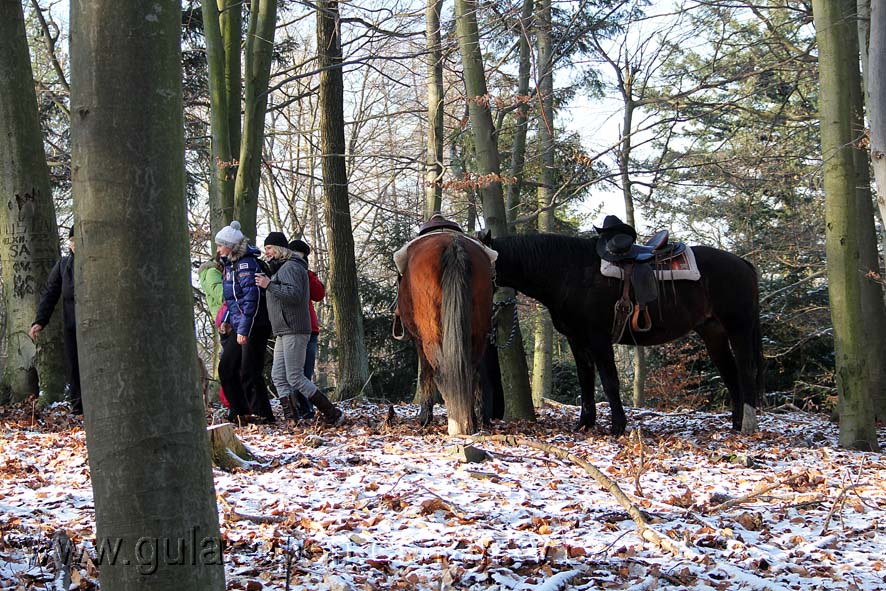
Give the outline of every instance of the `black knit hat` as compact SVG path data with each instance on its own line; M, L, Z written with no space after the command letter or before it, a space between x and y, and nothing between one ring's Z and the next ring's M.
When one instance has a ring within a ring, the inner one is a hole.
M274 231L269 233L265 239L264 246L276 246L284 248L289 248L287 240L285 236L282 232L278 232Z
M293 251L303 253L306 257L311 253L311 249L307 243L300 239L297 239L289 243L289 249Z

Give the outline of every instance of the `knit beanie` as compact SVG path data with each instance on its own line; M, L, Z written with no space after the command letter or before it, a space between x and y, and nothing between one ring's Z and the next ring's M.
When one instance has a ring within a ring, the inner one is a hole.
M215 236L215 240L216 244L224 246L233 249L243 240L244 234L240 231L241 226L239 222L235 220L228 226L223 227Z
M276 246L284 248L289 248L287 240L285 236L282 232L273 231L268 234L264 242L264 246Z
M298 239L289 243L288 248L293 251L302 253L306 257L310 254L311 250L308 244L302 240Z

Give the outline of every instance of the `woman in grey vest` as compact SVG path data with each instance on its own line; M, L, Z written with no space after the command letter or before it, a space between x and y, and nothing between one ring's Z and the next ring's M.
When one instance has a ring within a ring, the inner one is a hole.
M340 424L344 417L343 412L332 404L304 374L305 356L312 329L309 307L309 284L306 260L289 249L285 235L280 232L270 232L264 243L264 252L266 257L282 263L271 278L260 274L256 276L256 284L266 289L268 314L275 337L274 358L271 376L280 398L290 397L296 392L300 392L318 408L325 423L335 425ZM294 406L295 401L289 398Z

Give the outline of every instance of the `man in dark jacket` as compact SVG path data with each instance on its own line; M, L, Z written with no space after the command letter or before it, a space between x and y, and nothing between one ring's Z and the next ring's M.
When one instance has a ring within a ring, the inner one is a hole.
M72 412L78 415L83 415L78 356L77 351L74 286L74 253L75 249L74 230L72 226L69 233L69 243L70 255L62 257L51 270L38 305L36 317L29 331L30 338L35 341L38 334L48 323L60 296L63 303L63 333L70 401Z

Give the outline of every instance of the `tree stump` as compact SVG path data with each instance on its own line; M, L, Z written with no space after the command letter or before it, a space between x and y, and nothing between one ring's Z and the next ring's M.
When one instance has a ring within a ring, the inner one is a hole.
M213 464L225 470L232 470L236 468L248 468L256 462L256 458L237 437L232 423L223 423L207 427L210 442Z

